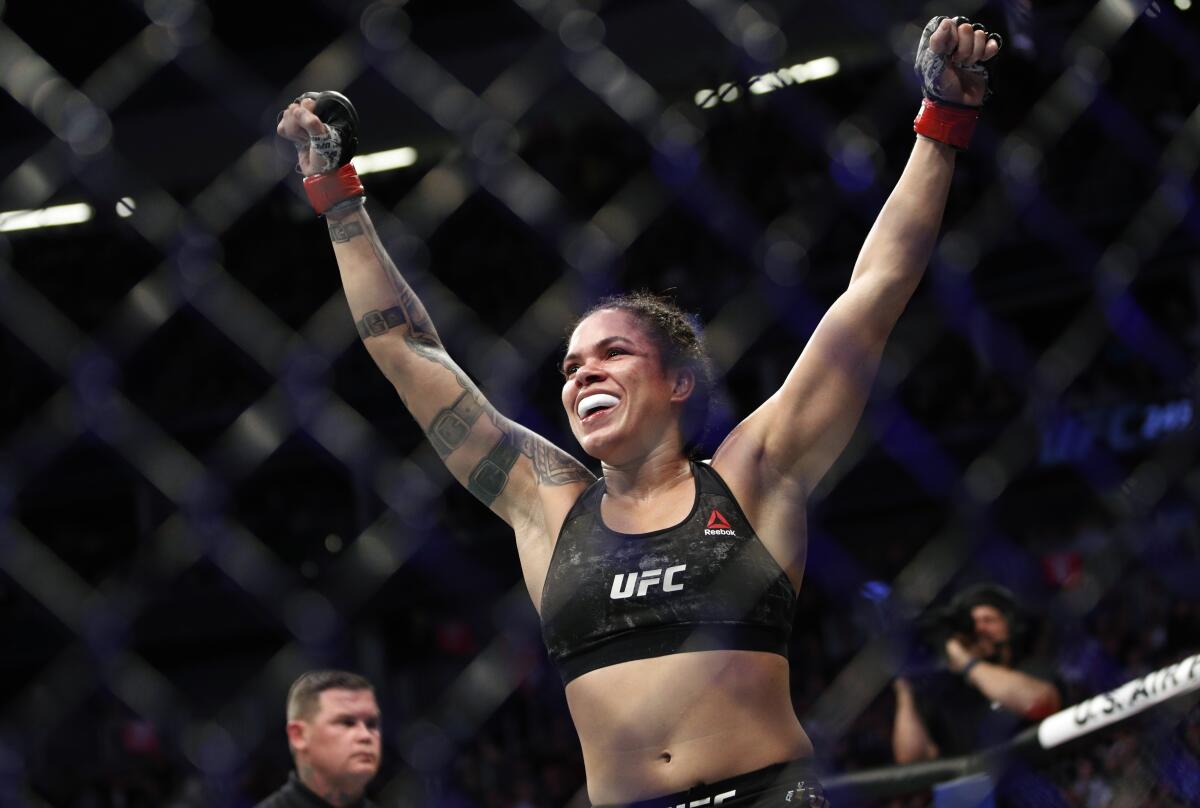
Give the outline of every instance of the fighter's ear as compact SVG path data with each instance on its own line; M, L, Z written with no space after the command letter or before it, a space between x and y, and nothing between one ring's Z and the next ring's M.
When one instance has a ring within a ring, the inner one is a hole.
M672 394L672 401L685 401L691 395L695 388L696 382L695 371L689 367L683 367L674 371L674 380Z

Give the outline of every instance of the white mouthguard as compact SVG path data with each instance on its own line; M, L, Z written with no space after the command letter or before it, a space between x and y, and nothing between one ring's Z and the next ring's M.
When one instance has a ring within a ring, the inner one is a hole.
M619 399L609 394L599 393L584 397L577 405L577 413L580 418L584 418L591 412L598 408L615 406L619 403Z

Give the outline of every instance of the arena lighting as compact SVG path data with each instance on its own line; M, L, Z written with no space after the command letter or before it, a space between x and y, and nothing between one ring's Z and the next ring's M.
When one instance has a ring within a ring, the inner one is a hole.
M1192 4L1192 0L1174 0L1174 3L1177 8L1182 11L1190 10Z
M745 85L745 90L755 95L767 94L781 88L829 77L837 74L841 66L835 57L826 56L760 75L752 76ZM742 96L743 87L734 83L727 82L720 85L716 90L706 89L697 92L694 97L695 104L702 109L714 108L720 102L731 103Z
M417 153L415 149L410 147L402 147L394 149L359 155L351 161L360 175L398 169L413 165L417 159Z
M1196 421L1195 405L1189 397L1156 403L1126 403L1055 415L1040 425L1041 448L1039 462L1044 465L1079 461L1086 457L1098 446L1117 452L1129 451L1147 445L1170 435L1190 430Z
M75 224L89 221L93 215L93 209L87 203L75 203L38 209L5 211L0 212L0 232L6 232Z

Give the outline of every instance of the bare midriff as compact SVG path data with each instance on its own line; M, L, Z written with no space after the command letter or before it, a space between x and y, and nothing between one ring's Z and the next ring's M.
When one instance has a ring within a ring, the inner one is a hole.
M777 763L812 756L812 746L795 715L790 696L788 660L777 654L747 651L707 651L636 660L591 671L567 684L566 696L582 746L590 800L595 804L620 803L678 792L756 770Z

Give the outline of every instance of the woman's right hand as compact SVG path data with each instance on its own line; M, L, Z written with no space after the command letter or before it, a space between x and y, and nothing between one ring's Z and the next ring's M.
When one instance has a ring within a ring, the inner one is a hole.
M331 161L329 153L330 140L337 134L320 120L313 111L316 105L315 99L310 97L300 97L286 108L280 116L277 128L277 134L291 142L296 147L300 172L306 177L326 172L336 167L336 163Z

